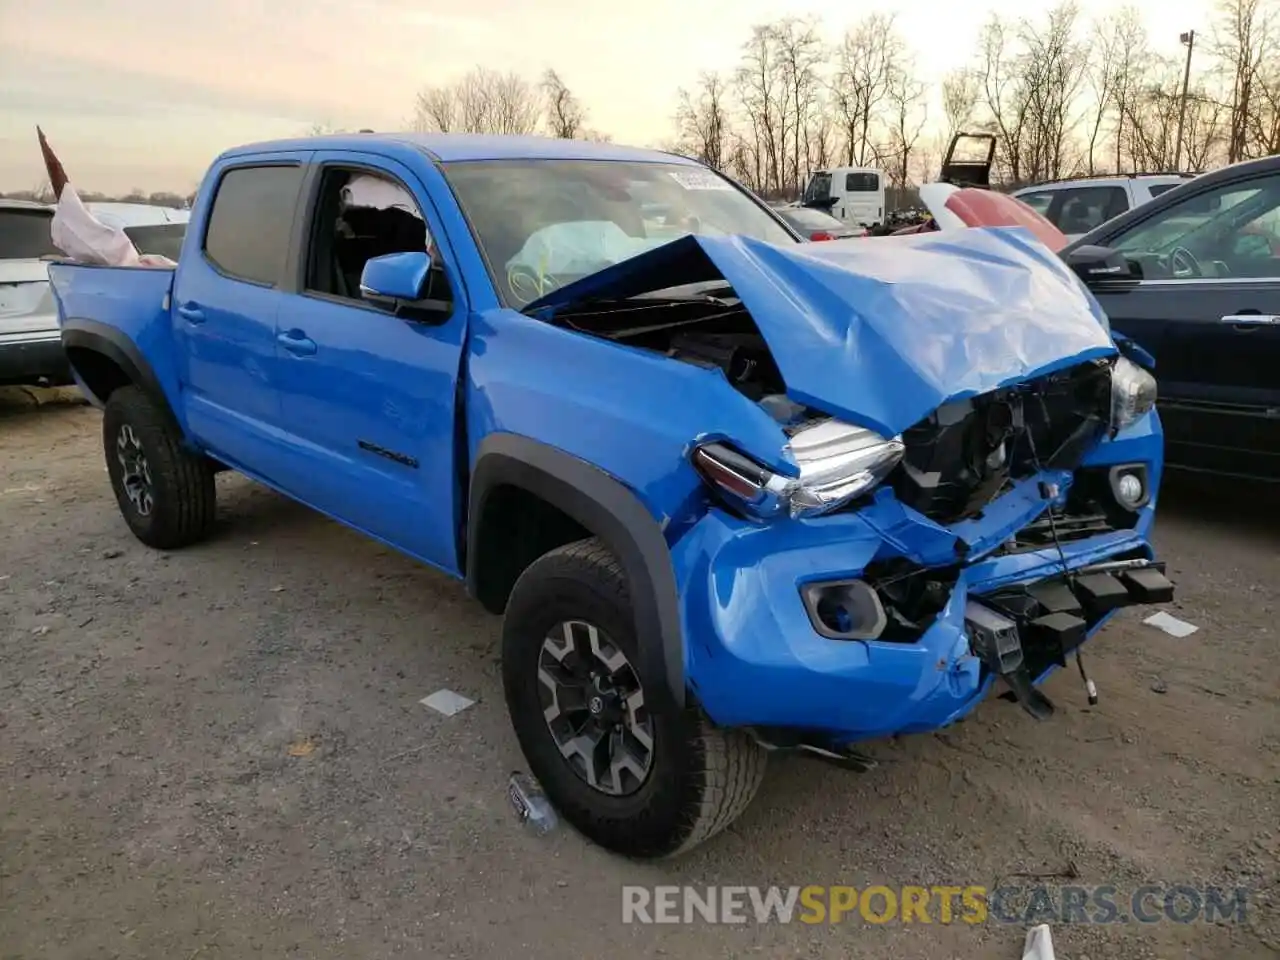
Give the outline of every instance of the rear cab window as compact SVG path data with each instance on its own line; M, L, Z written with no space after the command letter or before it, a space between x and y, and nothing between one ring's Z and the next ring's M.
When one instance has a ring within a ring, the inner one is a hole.
M36 259L47 256L57 256L61 253L52 243L51 234L52 210L13 208L0 207L0 260L19 259Z
M868 172L850 172L845 175L845 193L878 192L880 188L880 178L876 173Z
M174 261L178 261L186 230L186 223L165 223L134 226L122 228L140 254L160 255Z
M224 276L264 286L274 286L279 283L288 256L295 207L303 177L302 168L295 164L234 166L225 172L218 183L208 218L203 245L205 259Z

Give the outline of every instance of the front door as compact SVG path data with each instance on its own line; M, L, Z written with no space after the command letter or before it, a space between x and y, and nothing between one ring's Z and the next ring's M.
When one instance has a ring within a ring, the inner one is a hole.
M461 285L453 283L454 314L438 323L397 317L360 297L360 271L369 257L411 250L433 250L454 277L450 252L432 241L441 233L424 187L410 171L387 159L340 152L317 153L308 189L312 219L306 228L298 289L286 297L277 316L276 333L282 373L281 402L291 465L290 491L312 505L451 573L459 569L456 544L455 397L467 319Z
M1154 356L1171 463L1234 472L1280 475L1280 288L1280 172L1214 187L1191 196L1101 242L1120 250L1142 267L1145 280L1126 291L1101 285L1094 291L1116 330L1134 339Z

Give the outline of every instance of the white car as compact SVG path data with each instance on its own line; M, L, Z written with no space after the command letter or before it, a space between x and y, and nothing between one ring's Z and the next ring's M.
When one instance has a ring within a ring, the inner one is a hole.
M1025 203L1052 223L1071 241L1104 223L1191 179L1193 174L1164 173L1160 174L1136 174L1075 178L1038 184L1015 191L1011 195Z
M27 201L0 199L0 385L66 385L73 383L61 343L56 309L48 283L47 264L42 258L61 255L52 242L50 226L55 210L54 206ZM136 203L89 202L85 206L103 223L121 227L141 253L159 254L177 260L190 211Z

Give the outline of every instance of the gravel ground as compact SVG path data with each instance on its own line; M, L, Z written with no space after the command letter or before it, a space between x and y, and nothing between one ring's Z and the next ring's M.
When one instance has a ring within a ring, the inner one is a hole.
M775 760L755 804L730 831L675 863L639 865L605 854L565 827L545 839L528 836L513 821L504 781L522 761L505 715L497 663L499 621L474 607L455 583L237 476L219 478L221 531L211 542L173 555L149 551L130 537L112 501L100 454L100 414L85 405L8 391L0 409L0 959L141 957L180 960L262 957L596 957L621 947L630 956L737 957L1018 958L1022 925L867 924L622 925L622 884L1113 884L1123 893L1149 882L1247 886L1252 892L1245 921L1055 926L1061 958L1253 958L1280 955L1280 655L1280 513L1276 494L1228 483L1169 484L1156 537L1180 590L1174 613L1202 628L1178 641L1124 614L1089 649L1102 703L1089 709L1073 670L1047 683L1060 713L1044 724L995 699L950 731L871 745L883 766L860 776L797 757ZM445 719L417 702L443 686L476 699L474 708Z

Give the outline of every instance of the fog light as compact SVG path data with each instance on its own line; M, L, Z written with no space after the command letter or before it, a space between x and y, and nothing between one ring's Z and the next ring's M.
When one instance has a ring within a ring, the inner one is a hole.
M833 639L875 639L882 634L887 624L887 617L879 597L869 585L859 579L809 584L802 588L802 596L812 624L820 635Z
M1111 470L1110 483L1113 494L1121 507L1135 512L1149 501L1150 495L1145 467L1141 465L1116 466Z
M1144 493L1143 485L1140 479L1133 474L1124 474L1118 479L1117 490L1121 502L1131 508L1141 501Z

